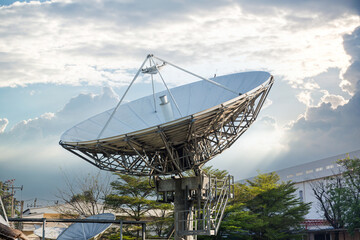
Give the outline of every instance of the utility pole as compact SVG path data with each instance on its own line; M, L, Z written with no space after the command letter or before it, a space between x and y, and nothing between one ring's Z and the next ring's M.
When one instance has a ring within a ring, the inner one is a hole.
M23 188L23 184L21 187L15 187L14 185L15 179L11 179L6 181L5 181L2 187L3 187L4 190L9 190L10 187L11 189L11 195L10 193L11 199L11 205L10 214L13 219L15 215L15 213L16 198L14 197L15 195L15 189L20 189L22 192Z
M22 192L23 188L23 184L21 187L15 187L13 183L12 184L12 195L11 210L11 217L14 218L15 214L15 208L16 202L16 198L14 198L15 192L14 190L16 189L20 189Z

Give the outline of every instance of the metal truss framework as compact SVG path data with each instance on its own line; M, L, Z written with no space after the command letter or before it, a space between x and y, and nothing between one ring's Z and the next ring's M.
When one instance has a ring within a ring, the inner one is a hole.
M186 117L174 121L141 131L114 137L85 142L72 143L60 142L63 147L74 154L82 158L88 162L101 169L116 172L143 176L176 174L181 176L181 172L192 169L197 170L201 168L205 163L232 145L250 126L255 121L258 114L265 101L273 82L273 77L271 76L270 80L253 92L241 95L223 104L196 114Z

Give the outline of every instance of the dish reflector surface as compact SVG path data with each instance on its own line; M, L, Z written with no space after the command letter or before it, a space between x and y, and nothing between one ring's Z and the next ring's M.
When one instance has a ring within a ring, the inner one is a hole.
M62 233L57 239L60 240L78 240L82 239L86 240L94 237L106 230L109 226L110 228L111 223L76 223L71 225L64 231ZM108 213L104 213L102 214L94 215L87 218L85 219L106 220L115 220L115 218L114 214Z
M208 161L232 145L249 127L256 119L274 81L272 76L268 72L259 71L239 73L216 77L210 80L190 72L167 61L152 55L148 55L116 107L90 118L68 130L62 135L60 143L64 148L100 169L128 174L146 176L176 174L181 176L183 171L192 169L199 173L201 167ZM127 92L141 72L150 75L152 82L154 76L159 75L167 90L124 104L121 104ZM169 90L154 59L164 62L162 66L168 65L203 80L174 88ZM142 68L147 60L154 65L149 68Z
M48 239L57 239L58 237L66 228L54 227L45 227L45 238ZM34 234L40 237L44 236L43 235L43 227L40 227L34 230Z
M240 97L231 92L205 81L200 81L170 89L178 104L182 117L173 102L169 97L174 120L178 120L182 118L188 118L192 115L205 111L235 98L242 98L247 94L251 93L265 84L270 80L271 75L266 72L256 71L258 72L251 72L239 73L217 77L212 80L221 84L243 95L244 96ZM168 94L165 90L155 94L155 97L158 111L154 112L154 104L152 95L147 96L131 102L122 104L116 112L113 118L103 133L101 139L128 134L167 123L165 116L159 107L161 103L160 97ZM111 109L86 120L75 126L64 133L61 137L61 141L67 143L83 142L95 140L109 118L114 109Z
M9 226L5 219L0 215L0 223L5 225L8 226Z

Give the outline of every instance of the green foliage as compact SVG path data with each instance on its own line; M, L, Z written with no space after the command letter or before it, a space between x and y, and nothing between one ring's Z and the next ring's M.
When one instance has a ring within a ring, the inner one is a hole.
M96 240L119 240L120 238L120 233L118 228L114 228L110 227L103 233L99 236L96 237ZM125 240L133 240L142 239L135 236L129 235L127 230L123 234L122 239Z
M202 170L208 175L210 175L217 178L218 179L222 179L229 175L228 171L227 170L223 170L215 169L211 166L205 166L207 167L203 167Z
M202 170L205 174L210 175L219 179L222 179L230 174L228 172L227 170L221 170L214 168L211 166L205 166L201 168L201 172ZM187 177L193 177L195 176L195 172L193 170L189 170L184 173L184 175Z
M151 209L153 209L159 204L155 201L150 199L155 197L155 193L153 188L149 185L148 178L144 177L139 177L121 174L116 174L119 179L111 183L113 194L107 195L105 201L106 205L111 208L119 210L128 214L133 220L139 221L144 215L147 212Z
M155 199L156 194L155 189L150 186L148 177L142 177L120 174L115 174L119 177L117 180L111 183L113 193L106 196L105 202L107 206L124 213L130 218L136 221L140 221L144 218L145 214L152 210L151 213L153 221L149 224L159 236L160 235L164 234L164 231L172 221L171 213L172 205L158 202ZM139 231L137 230L137 235L139 235ZM131 234L131 231L126 232Z
M74 203L74 202L78 201L82 201L88 203L96 202L96 198L95 200L93 192L92 190L87 190L80 194L76 194L71 197L70 202Z
M236 189L237 197L227 209L226 214L221 226L221 235L226 235L231 239L286 239L290 238L294 239L302 237L298 233L301 229L300 223L302 222L309 209L309 205L301 202L294 194L296 190L293 183L278 183L279 179L278 175L272 173L270 174L260 174L252 181L248 181L247 184L237 184Z
M12 185L14 180L9 180L4 182L0 181L0 195L2 199L6 213L6 214L9 218L11 215L11 208L12 194L11 185ZM0 215L3 216L4 216L4 214L1 205L0 206ZM20 202L15 200L14 201L14 206L16 206L20 204ZM15 210L15 214L19 214L19 211Z
M344 183L343 183L345 187L335 190L339 191L339 195L342 197L343 211L344 215L343 219L346 226L351 234L353 234L355 229L360 227L360 160L357 158L351 159L348 157L337 162L346 170L342 173Z
M351 159L348 157L344 159L336 161L343 169L342 173L339 173L322 181L313 184L312 188L323 215L332 226L335 229L347 228L351 235L353 234L355 229L360 227L360 160L357 158ZM338 239L338 232L336 232L336 239Z

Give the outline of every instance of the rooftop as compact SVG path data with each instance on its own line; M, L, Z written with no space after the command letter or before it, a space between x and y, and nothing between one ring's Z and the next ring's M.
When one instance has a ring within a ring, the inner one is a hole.
M336 162L337 160L347 158L345 157L356 158L354 157L360 158L360 150L350 152L318 160L291 167L275 171L279 176L281 181L290 181L297 183L308 181L331 176L341 173L342 169ZM239 182L243 183L247 180L254 179L252 178L241 180Z

